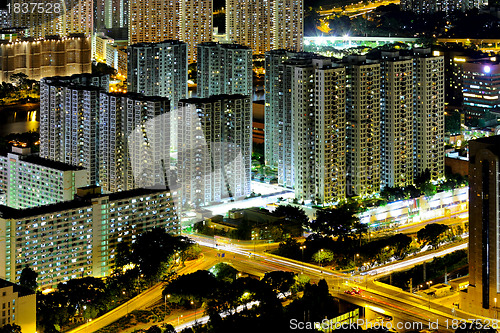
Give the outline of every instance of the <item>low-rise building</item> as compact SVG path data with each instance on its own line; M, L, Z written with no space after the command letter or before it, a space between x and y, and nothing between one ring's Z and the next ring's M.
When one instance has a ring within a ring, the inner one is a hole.
M0 317L0 327L9 324L15 324L21 327L21 331L24 333L36 333L36 294L33 292L25 288L8 281L0 279L0 304L1 308Z
M35 80L39 80L44 77L55 76L66 76L83 73L91 73L91 43L90 38L86 37L82 34L73 34L68 37L63 37L53 36L42 39L24 38L13 41L4 40L0 41L0 82L10 82L10 78L12 74L22 73L27 75L29 79Z
M105 45L106 49L106 64L116 69L119 75L126 77L127 75L127 50L128 42L127 40L121 41L116 41L116 40L112 43L108 43Z
M89 185L86 176L86 171L82 168L55 161L50 160L31 154L29 148L13 147L13 151L5 156L0 156L0 190L4 191L6 195L5 205L13 208L20 209L51 204L63 201L68 201L73 199L76 192L77 188Z
M114 267L114 257L117 244L123 241L133 243L138 235L155 227L165 228L169 233L180 234L180 229L176 209L169 189L138 189L103 195L99 187L78 188L75 200L25 209L16 209L0 205L0 276L12 282L18 281L22 270L27 265L38 273L37 281L40 287L45 288L55 287L58 283L74 278L88 276L103 277L108 275Z

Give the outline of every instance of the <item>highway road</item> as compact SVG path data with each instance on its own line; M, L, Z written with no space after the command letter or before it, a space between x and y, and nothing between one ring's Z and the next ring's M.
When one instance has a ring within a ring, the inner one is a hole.
M345 10L343 12L342 7L335 7L331 9L318 11L319 16L323 17L332 15L336 14L337 15L342 14L350 16L353 16L353 14L363 14L367 12L371 11L380 6L383 6L391 4L400 4L400 0L388 0L384 1L373 1L365 5L361 1L357 3L351 5L345 6Z
M85 333L94 332L110 324L131 312L138 309L144 309L158 302L162 297L163 283L159 283L151 288L118 307L99 317L87 323L67 332L68 333ZM187 263L187 266L178 271L178 275L187 274L199 270L207 269L213 266L217 262L216 258L206 257Z
M388 272L403 269L430 259L436 256L440 256L458 249L466 248L467 244L462 244L437 252L393 263L376 269L376 275L354 276L349 276L329 271L317 266L296 261L268 255L261 252L253 252L234 245L225 245L215 246L212 239L206 239L206 237L193 237L201 244L203 251L204 258L189 263L177 273L186 274L201 269L207 269L219 262L226 262L238 270L253 275L262 276L267 272L278 270L289 271L308 275L314 283L324 277L334 291L340 287L344 288L345 283L350 280L349 286L356 285L368 291L364 292L363 303L376 307L383 307L395 313L401 313L409 319L417 319L422 320L435 317L445 325L445 319L453 318L449 309L424 299L418 296L400 291L396 292L381 285L373 282L373 278ZM133 299L98 318L68 332L75 333L93 332L108 325L136 309L142 309L159 302L162 298L163 285L160 283ZM204 310L199 309L172 314L166 321L175 326L192 321L195 316L201 318ZM346 295L342 293L342 297L351 299L359 303L359 296ZM457 312L463 318L476 318L469 314ZM423 311L425 306L430 304L430 309Z

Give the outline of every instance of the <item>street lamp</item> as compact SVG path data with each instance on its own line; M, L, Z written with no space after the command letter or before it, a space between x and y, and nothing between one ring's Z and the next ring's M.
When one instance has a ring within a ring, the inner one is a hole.
M356 257L359 257L359 254L356 254L354 257L354 265L356 268Z
M494 298L495 308L495 318L496 320L498 315L497 306L497 298Z
M255 255L256 247L256 241L258 237L258 234L255 234L254 239L254 260L256 257L256 253Z
M126 300L126 304L127 314L128 317L128 300ZM125 295L125 291L123 291L123 295Z
M302 246L300 246L300 250L302 251L302 261L304 261L304 249L307 247L304 245Z
M215 225L211 225L209 226L213 231L213 239L214 245L216 244L215 237Z
M197 321L196 318L196 307L195 309L195 325ZM192 306L194 303L193 301L190 302Z
M167 312L166 314L166 304L167 298L170 298L170 294L166 295L165 295L164 310L164 324L165 324Z
M430 298L431 300L431 296L429 292L428 294L429 302L429 308L430 310L431 303ZM425 283L429 286L428 287L429 289L432 283L432 281L429 281Z

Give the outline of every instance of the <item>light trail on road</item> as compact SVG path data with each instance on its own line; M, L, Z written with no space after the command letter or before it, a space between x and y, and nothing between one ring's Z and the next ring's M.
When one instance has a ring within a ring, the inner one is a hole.
M409 259L384 266L379 268L375 268L367 272L367 274L372 275L383 275L383 273L391 272L395 270L398 270L421 263L421 262L433 259L435 257L440 257L449 254L458 250L465 249L468 247L468 243L463 243L438 252L436 252Z
M340 277L341 275L337 273L333 273L326 270L317 269L306 265L300 264L293 262L275 258L249 251L242 250L234 246L230 246L220 245L216 246L213 242L199 241L197 243L201 246L217 249L223 251L229 252L250 257L258 258L264 261L271 263L277 264L282 266L289 267L303 271L314 272L312 273L329 276L335 277L334 276Z

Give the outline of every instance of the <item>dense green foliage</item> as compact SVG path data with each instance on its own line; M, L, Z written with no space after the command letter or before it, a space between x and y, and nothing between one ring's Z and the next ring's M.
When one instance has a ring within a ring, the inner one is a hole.
M34 103L39 102L40 94L40 87L38 81L28 79L28 76L22 73L15 73L17 74L12 74L10 78L13 83L2 82L0 85L0 105L6 105L16 103Z
M92 319L108 311L140 293L153 283L163 280L167 281L175 277L175 269L182 266L183 260L188 256L183 253L193 248L192 242L184 237L171 235L161 228L155 228L138 236L136 241L132 246L120 245L115 250L117 254L117 261L114 274L105 279L90 277L69 280L59 284L54 292L45 295L40 293L37 296L37 329L45 333L50 332L59 332L63 329L68 327L72 322L81 323L87 319ZM149 319L140 319L150 316L137 312L137 320L144 320L149 323ZM32 283L29 273L25 281ZM126 265L129 269L123 270Z
M27 266L22 270L19 281L19 284L22 286L34 292L35 292L37 288L37 284L36 280L38 275L38 273L34 271L34 270Z
M204 271L199 271L194 273L178 277L165 288L164 293L172 306L183 306L187 308L194 306L203 306L206 314L211 318L208 324L196 326L181 332L259 332L287 332L290 326L290 318L304 318L304 312L308 313L308 321L321 321L324 317L333 318L339 314L339 303L329 294L327 282L323 279L317 284L312 284L291 272L275 272L267 273L262 280L258 280L250 278L239 278L231 282L218 280L211 273ZM283 296L287 291L291 291L293 301L284 307L277 296ZM230 311L240 305L244 305L244 310L238 313ZM198 283L204 285L205 289L195 286L193 282L195 278L199 278ZM252 301L257 301L260 303L249 306ZM303 295L298 295L297 291L303 291ZM194 300L193 304L184 300ZM228 313L223 318L220 313Z

